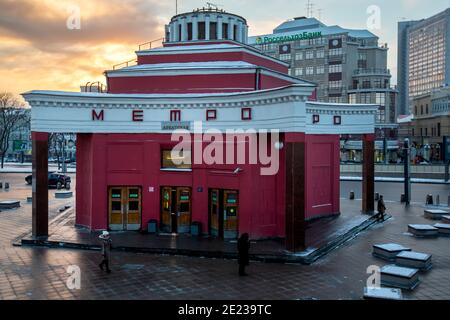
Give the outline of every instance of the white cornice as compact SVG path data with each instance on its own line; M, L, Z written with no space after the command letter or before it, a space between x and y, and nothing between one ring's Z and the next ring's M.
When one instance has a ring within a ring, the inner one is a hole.
M256 51L253 47L252 49L242 46L235 45L223 46L211 45L209 46L193 45L191 46L181 46L167 47L156 49L144 50L135 52L137 56L164 55L196 54L215 53L243 52L249 53L255 56L257 56L271 61L289 68L289 64L285 62L264 54L264 53Z

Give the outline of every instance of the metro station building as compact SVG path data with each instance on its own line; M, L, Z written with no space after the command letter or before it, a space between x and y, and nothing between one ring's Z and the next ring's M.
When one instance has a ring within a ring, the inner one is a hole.
M340 214L339 159L341 134L363 135L364 147L363 212L373 211L373 155L376 106L322 103L315 101L316 84L287 75L290 65L247 45L248 27L245 18L220 10L204 9L174 16L166 28L166 39L162 47L137 51L137 65L105 71L107 91L103 93L83 92L33 91L22 94L32 107L33 171L33 236L39 238L48 236L47 162L48 134L52 132L75 132L77 136L76 205L76 224L94 230L147 230L149 222L155 222L159 233L191 233L193 225L200 225L203 234L230 240L247 231L252 239L285 238L288 250L296 250L304 246L305 228L309 220ZM194 154L198 148L203 152L208 148L208 131L212 129L220 133L225 145L223 158L234 159L243 151L246 159L244 163L236 161L222 163L194 162ZM262 174L268 163L251 163L251 140L246 135L249 129L255 131L259 146L265 144L261 132L269 131L266 144L272 155L277 154L277 171L272 174ZM179 164L171 151L179 142L172 135L174 129L185 129L192 137L192 149L179 154L184 163ZM243 130L227 141L226 129ZM200 123L200 133L193 130Z

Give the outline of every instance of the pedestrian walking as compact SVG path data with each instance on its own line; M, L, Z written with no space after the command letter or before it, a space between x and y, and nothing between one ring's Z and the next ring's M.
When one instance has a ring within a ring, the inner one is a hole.
M384 196L380 195L377 205L377 209L378 213L377 218L378 221L384 221L384 217L386 209L385 203L384 202L383 197Z
M109 232L105 231L103 231L99 238L102 244L102 253L103 259L99 266L101 270L105 270L104 267L106 267L106 272L110 274L111 271L109 267L110 262L111 250L112 240L111 240Z
M249 275L245 272L245 267L249 265L249 251L250 247L249 234L244 232L238 240L237 245L238 253L239 275L241 276L245 276Z

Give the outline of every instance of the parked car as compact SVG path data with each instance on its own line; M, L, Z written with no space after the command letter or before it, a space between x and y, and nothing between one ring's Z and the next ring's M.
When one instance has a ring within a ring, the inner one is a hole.
M59 189L63 188L70 189L71 179L69 176L57 173L51 172L53 173L48 173L48 186L51 187L55 187ZM32 175L28 175L25 179L26 183L30 185L32 184Z

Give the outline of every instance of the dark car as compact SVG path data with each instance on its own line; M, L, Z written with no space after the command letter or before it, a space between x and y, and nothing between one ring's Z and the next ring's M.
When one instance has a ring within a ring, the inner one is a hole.
M48 173L48 186L51 187L55 187L58 189L65 187L66 189L70 189L71 179L69 176L57 173ZM32 184L32 175L30 175L25 178L25 180L28 184Z

